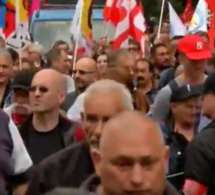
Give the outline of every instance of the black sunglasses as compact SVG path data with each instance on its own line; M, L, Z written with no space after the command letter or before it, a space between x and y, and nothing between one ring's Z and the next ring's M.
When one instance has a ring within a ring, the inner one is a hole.
M39 93L44 93L48 92L48 88L43 86L34 86L30 87L29 91L31 92L35 92L37 89L41 92Z
M76 74L77 72L82 75L95 73L95 71L91 71L77 70L73 70L73 74Z

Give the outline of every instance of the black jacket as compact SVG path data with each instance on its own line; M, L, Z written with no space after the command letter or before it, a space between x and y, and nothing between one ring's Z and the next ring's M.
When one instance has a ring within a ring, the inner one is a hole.
M37 168L34 177L30 183L29 188L26 195L40 195L50 191L57 187L79 187L82 183L84 181L88 178L88 176L94 173L94 167L91 158L88 145L87 143L81 142L82 143L77 143L62 150L52 155L41 162Z
M186 156L185 171L185 175L186 179L190 179L195 181L208 187L209 191L207 195L214 195L215 193L215 120L213 120L208 126L201 131L187 147Z
M100 183L100 181L99 177L94 174L92 175L82 184L81 188L84 190L92 192L95 192L97 187ZM166 185L165 190L163 194L164 195L180 195L178 191L177 193L177 190L168 182L166 182Z
M60 115L59 116L59 130L60 128L62 138L64 142L64 145L67 146L74 142L73 141L74 137L73 138L74 131L76 127L76 124L71 123L71 122L64 118ZM28 146L29 132L32 121L33 115L30 115L23 124L19 127L20 134L24 142L27 149L28 149Z

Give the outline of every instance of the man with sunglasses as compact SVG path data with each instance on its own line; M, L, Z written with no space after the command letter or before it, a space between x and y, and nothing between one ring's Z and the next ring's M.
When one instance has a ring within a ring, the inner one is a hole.
M73 119L77 117L73 116L77 114L79 115L79 108L78 110L73 107L74 103L75 102L77 97L84 92L87 88L88 87L97 80L98 80L99 75L98 74L96 61L92 59L87 57L82 57L84 58L79 59L76 64L74 68L73 73L75 84L76 91L73 92L69 94L67 94L66 99L63 104L62 107L63 110L68 111L67 114L69 119L73 120Z
M66 88L65 79L62 74L54 70L50 69L45 69L40 71L35 75L31 84L30 93L30 106L33 113L22 125L20 129L20 132L25 144L34 163L37 164L46 157L62 149L69 144L69 140L68 133L72 126L71 122L67 120L60 115L60 104L64 101Z

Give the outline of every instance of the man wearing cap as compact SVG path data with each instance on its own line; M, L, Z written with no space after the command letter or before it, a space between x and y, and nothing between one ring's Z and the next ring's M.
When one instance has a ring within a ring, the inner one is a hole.
M203 114L212 119L212 122L206 127L202 130L200 134L196 136L192 142L188 145L186 157L185 174L186 178L183 192L187 195L215 195L215 185L214 181L215 175L215 144L214 146L215 140L215 73L213 73L207 77L204 87L204 93L202 106Z
M182 74L171 81L168 85L161 89L156 98L154 105L152 109L153 116L156 120L161 121L165 120L169 112L169 101L171 96L172 90L178 87L188 84L192 85L205 83L204 82L207 76L204 73L207 63L207 59L211 57L211 53L205 44L203 39L197 35L190 34L178 41L179 59L180 63L184 65L184 70ZM200 118L200 105L198 102L198 110L196 120L196 127L197 129L199 124Z
M12 104L4 110L18 127L19 127L26 118L31 112L30 106L29 103L29 91L34 74L34 71L28 70L20 70L15 76L13 80L12 87Z
M193 139L194 135L195 117L194 113L195 109L195 103L202 93L203 89L203 85L186 85L172 91L172 94L170 100L170 112L165 122L161 123L161 127L166 139L166 143L170 148L170 153L168 174L169 174L171 182L179 191L183 185L184 181L184 177L183 173L184 171L185 155L186 148L189 142ZM177 174L177 176L170 177L175 174Z

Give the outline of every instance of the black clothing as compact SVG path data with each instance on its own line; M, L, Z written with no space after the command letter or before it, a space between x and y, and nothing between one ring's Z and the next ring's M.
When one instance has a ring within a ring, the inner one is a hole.
M70 144L73 143L74 138L73 134L74 134L73 130L74 132L75 125L66 119L64 119L60 114L59 117L59 122L57 126L51 131L42 133L35 130L32 124L32 121L33 115L30 115L27 119L21 126L19 130L20 130L20 134L30 155L32 159L34 164L37 164L46 157L56 152Z
M208 187L210 191L206 194L209 195L214 195L215 193L215 161L215 120L213 120L209 125L200 132L188 146L187 148L186 157L185 172L185 176L188 180L189 179L193 180Z
M28 151L34 164L38 164L40 162L48 156L64 148L65 146L62 138L59 132L60 129L58 124L53 130L46 132L40 132L36 130L35 129L32 124L31 124L29 136L28 141Z
M94 174L92 175L82 184L81 188L87 191L92 192L96 192L96 190L98 186L101 182L100 183L100 178ZM165 190L163 194L164 195L180 195L174 187L168 182L166 182L166 185Z
M75 91L67 94L64 102L62 103L61 108L63 110L66 112L69 110L74 103L78 96L78 93Z
M57 187L79 187L86 178L94 172L94 167L91 158L88 144L81 142L82 143L77 143L62 150L54 154L47 158L39 164L37 168L34 176L30 184L26 195L40 195L50 191Z

